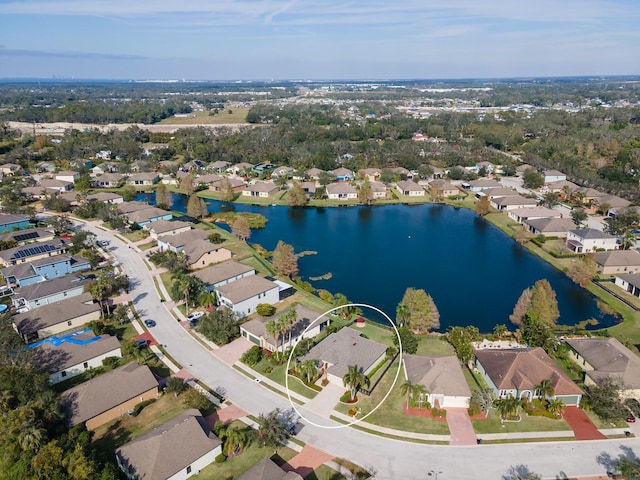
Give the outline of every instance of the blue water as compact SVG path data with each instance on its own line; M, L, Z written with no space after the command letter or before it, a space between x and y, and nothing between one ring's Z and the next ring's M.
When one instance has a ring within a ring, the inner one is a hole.
M370 207L316 208L262 207L209 201L209 211L214 212L230 208L236 211L261 213L269 220L265 229L253 230L249 243L257 243L272 251L279 239L294 246L296 252L317 251L317 255L307 255L299 259L300 274L305 280L331 272L332 279L312 282L315 287L345 294L351 302L373 304L395 319L395 310L407 287L424 288L434 299L441 316L440 332L453 325L474 325L484 332L491 331L496 324L510 324L508 317L523 290L543 278L548 279L557 296L561 316L558 323L570 325L592 318L598 319L600 328L612 325L616 319L601 314L592 295L572 282L563 274L516 243L504 233L471 211L442 205L393 205ZM172 209L185 211L185 200L177 195Z

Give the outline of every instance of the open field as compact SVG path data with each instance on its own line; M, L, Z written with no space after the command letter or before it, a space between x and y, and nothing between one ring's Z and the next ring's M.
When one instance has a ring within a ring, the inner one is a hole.
M203 111L193 112L186 117L170 117L162 120L159 124L162 125L194 125L209 124L214 125L237 124L246 123L246 119L249 108L233 108L229 114L229 110L223 110L216 114L209 111Z

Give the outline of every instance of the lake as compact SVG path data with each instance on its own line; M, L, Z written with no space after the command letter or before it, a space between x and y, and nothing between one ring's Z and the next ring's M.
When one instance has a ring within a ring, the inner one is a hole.
M442 332L454 325L475 325L483 332L490 332L496 324L504 323L511 327L508 317L523 290L543 278L548 279L557 296L561 316L558 323L570 325L592 318L600 320L599 328L614 325L615 318L600 313L593 295L571 282L568 277L515 242L500 230L470 210L442 205L393 205L369 207L295 208L280 206L267 207L231 204L208 200L209 211L214 212L231 208L236 211L261 213L269 220L265 229L253 231L249 243L257 243L272 251L279 239L294 246L296 252L310 251L318 254L306 255L299 260L300 275L306 280L330 273L331 279L311 282L315 287L345 294L350 301L374 305L395 319L395 309L407 287L423 288L432 296L440 312ZM173 210L184 211L186 206L183 196L174 195ZM153 195L140 195L137 199L153 201Z

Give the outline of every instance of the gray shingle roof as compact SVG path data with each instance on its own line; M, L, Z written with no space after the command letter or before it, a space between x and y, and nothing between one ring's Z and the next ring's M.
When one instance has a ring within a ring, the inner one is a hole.
M597 264L604 266L640 266L640 253L636 250L611 250L613 251L597 252L593 253L593 257Z
M176 220L158 220L145 226L145 229L153 232L157 234L160 234L189 227L190 228L191 224L187 222Z
M615 236L607 233L600 230L589 228L584 229L576 229L570 230L570 234L571 233L581 238L586 239L611 239L616 238Z
M255 272L254 268L235 261L230 260L211 266L210 266L191 274L201 279L205 284L212 285L225 281L231 278L251 272Z
M29 301L48 296L75 288L79 286L82 287L86 281L82 280L80 276L74 274L70 274L63 277L53 279L22 287L15 290L14 298L23 298Z
M291 329L291 337L294 338L298 336L317 319L319 320L313 324L316 325L329 320L329 318L302 305L298 304L294 308L296 312L296 322ZM259 317L242 324L242 328L256 336L265 338L269 343L273 345L273 340L268 334L266 330L266 324L270 319ZM277 338L278 345L282 345L282 338ZM282 313L272 318L277 319L282 315Z
M459 362L456 356L444 356L440 357L430 356L420 356L405 354L403 358L408 379L413 384L420 384L424 385L429 393L438 394L443 394L449 396L456 396L471 397L471 392L469 386L465 378Z
M217 288L221 295L228 299L235 304L253 297L258 294L271 290L275 288L278 289L278 285L275 283L262 277L255 275L250 275L252 276L245 277Z
M96 336L91 330L83 333L75 334L72 340L69 336L63 337L51 337L36 347L43 367L50 373L58 372L90 360L101 355L120 349L120 343L116 337L109 335ZM82 343L74 343L76 341Z
M302 480L302 477L298 474L292 471L288 472L283 471L278 465L269 458L264 458L257 463L252 467L237 478L237 480Z
M13 323L23 336L32 332L94 312L100 312L100 304L94 303L93 298L90 293L86 292L81 295L43 306L37 309L13 316Z

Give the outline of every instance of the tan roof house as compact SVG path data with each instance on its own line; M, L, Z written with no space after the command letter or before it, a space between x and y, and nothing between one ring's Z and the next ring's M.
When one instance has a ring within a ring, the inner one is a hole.
M182 480L198 474L204 468L214 462L216 457L222 452L222 442L211 430L199 411L195 409L190 409L181 413L145 434L125 444L119 448L115 452L118 465L130 479L145 480Z
M353 200L357 199L357 191L354 187L347 183L331 183L326 186L327 197L331 200Z
M39 181L39 187L49 190L54 190L60 193L67 192L73 189L73 182L64 181L60 180L46 178Z
M562 238L566 238L569 230L575 229L575 224L571 219L565 218L537 218L535 219L528 219L523 221L522 223L527 230L535 235L553 236Z
M297 473L293 471L287 472L283 470L274 462L269 458L264 458L258 462L252 467L241 475L237 477L237 480L302 480L302 477Z
M75 171L60 171L54 174L54 178L57 180L65 181L69 182L74 183L80 178L80 173Z
M541 347L527 349L505 349L497 350L487 349L475 351L476 366L482 376L497 398L504 398L511 397L530 400L541 396L536 387L544 380L550 380L554 390L553 398L562 400L565 405L574 406L579 406L583 392L546 353Z
M597 252L593 253L593 257L596 263L598 272L605 275L610 275L622 273L640 273L640 253L636 250L615 250L611 251Z
M454 185L449 182L439 179L428 182L429 189L432 193L434 189L439 189L440 194L444 197L448 197L455 196L460 194L460 190Z
M374 199L381 199L386 198L387 194L387 189L386 185L381 182L373 181L374 182L370 182L371 191Z
M231 186L231 190L235 192L241 192L245 188L246 184L241 178L235 177L222 177L219 181L214 182L209 185L209 190L217 192L222 192L226 187L224 186L228 184Z
M95 201L102 202L110 204L118 204L123 202L124 200L122 196L118 194L111 192L99 192L93 194L87 195L86 200L89 201Z
M241 278L255 274L255 269L235 261L229 260L199 270L191 274L201 279L206 285L208 290L212 290L216 288L240 279Z
M406 354L403 357L404 377L414 385L420 384L425 386L427 392L426 399L431 405L440 408L468 408L471 395L471 391L462 371L458 358L454 356L422 356Z
M381 174L381 169L375 168L366 168L358 171L358 175L364 178L366 178L371 182L376 182L380 180Z
M242 195L247 197L251 197L268 198L273 196L279 191L279 187L272 182L266 182L258 181L253 184L246 187L242 190Z
M93 179L93 185L97 187L108 188L116 188L127 178L126 175L121 174L117 173L105 173Z
M189 269L201 268L212 264L222 262L231 259L233 254L230 250L220 245L203 240L196 240L185 245L182 251L185 255L187 257Z
M135 173L128 177L126 181L128 185L139 186L150 186L155 184L160 181L160 175L156 172L141 172L139 173Z
M150 236L155 239L167 235L177 235L191 230L191 223L178 220L158 220L144 225L144 229L150 232Z
M67 414L67 423L72 427L82 423L86 424L87 429L92 430L129 412L140 402L158 397L158 383L148 366L135 363L129 363L65 391L61 396L61 402Z
M562 213L556 210L541 206L531 207L518 208L508 211L508 216L519 224L523 224L527 220L542 218L562 218Z
M640 357L631 351L616 339L607 337L595 337L591 338L566 338L565 343L571 347L570 355L585 372L585 385L595 385L600 383L605 379L614 378L621 384L623 396L636 399L640 397Z
M171 212L155 207L148 206L147 208L131 212L127 216L129 223L136 223L141 226L160 220L170 220L174 217Z
M255 312L258 304L263 303L274 305L280 301L279 288L278 284L257 275L250 275L221 286L216 287L219 302L223 305L233 310L238 317L242 318Z
M500 211L507 211L520 208L532 207L537 206L538 202L537 200L532 198L528 198L518 195L509 196L495 197L490 200L490 205L494 208Z
M407 196L415 197L416 196L425 196L426 193L423 187L411 180L401 180L396 183L396 188L402 195Z

